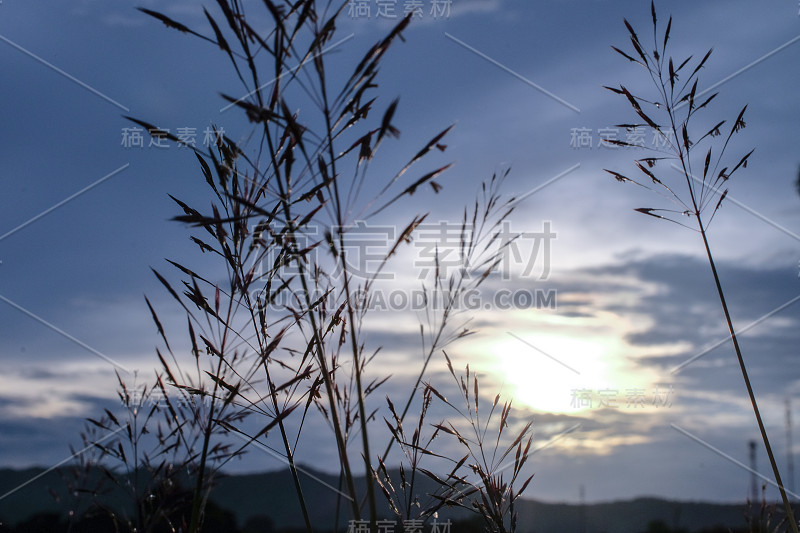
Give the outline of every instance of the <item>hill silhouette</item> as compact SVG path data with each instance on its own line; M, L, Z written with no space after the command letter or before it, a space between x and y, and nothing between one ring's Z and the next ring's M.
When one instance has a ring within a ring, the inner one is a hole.
M677 501L648 497L630 500L585 505L550 503L524 499L518 504L520 532L559 533L574 531L589 533L634 533L648 531L649 524L657 521L667 527L666 531L707 531L745 528L746 505ZM303 529L303 522L289 471L285 470L242 475L220 475L210 499L222 510L232 513L239 526L261 524L259 531L286 531ZM12 527L45 513L65 519L71 510L75 513L76 494L66 494L65 473L37 468L0 470L0 523ZM322 525L321 530L332 530L337 517L336 505L346 503L336 489L340 483L337 476L304 467L301 477L304 495L310 503L311 522ZM440 513L439 520L464 521L472 516L464 510L445 509ZM437 488L428 480L419 488L422 494ZM123 506L122 501L112 496L110 506ZM339 528L347 529L347 520L339 516ZM362 491L365 485L363 477L356 479ZM387 508L387 519L393 519Z

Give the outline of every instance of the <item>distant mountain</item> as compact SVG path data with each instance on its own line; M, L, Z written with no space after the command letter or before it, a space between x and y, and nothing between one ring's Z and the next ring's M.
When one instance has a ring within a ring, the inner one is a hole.
M561 533L574 532L597 533L635 533L647 531L649 522L660 520L670 528L692 531L709 530L717 525L739 530L745 526L744 514L746 509L744 504L721 504L672 501L654 498L639 498L635 500L585 505L555 504L524 500L518 504L520 533ZM288 470L246 475L226 475L219 478L210 498L222 508L232 512L240 525L268 515L276 530L303 529L303 522L294 486ZM67 493L65 480L56 471L45 473L43 469L32 468L23 470L0 469L0 522L13 525L39 513L54 512L66 516L76 505L76 495ZM344 508L347 502L336 491L339 485L338 477L303 467L307 474L301 474L302 489L314 524L322 524L321 529L330 529L336 517L337 497ZM468 513L440 512L440 522L449 518L455 520L468 518ZM428 482L419 488L424 492L435 488ZM41 476L13 493L8 493L37 476ZM364 487L364 478L358 480L359 489ZM383 494L377 494L378 502L383 504ZM340 519L339 524L346 527L348 521Z

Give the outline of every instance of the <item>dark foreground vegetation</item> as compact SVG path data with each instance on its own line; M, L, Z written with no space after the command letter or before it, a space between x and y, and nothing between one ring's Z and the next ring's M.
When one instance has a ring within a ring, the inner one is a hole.
M723 504L672 501L652 498L640 498L635 500L584 505L547 503L521 499L518 506L521 533L736 533L775 532L782 516L781 507L774 505ZM306 530L297 502L286 488L291 480L290 471L286 470L260 474L221 476L208 502L202 531L232 533L293 533ZM96 508L75 510L71 504L77 502L66 493L63 477L70 474L50 472L31 484L0 501L0 533L25 532L129 532L122 523L114 521L107 509ZM462 511L444 509L437 519L438 530L434 531L431 523L426 524L416 533L477 533L484 530L481 520ZM332 493L320 484L317 491L309 485L308 501L314 501L312 519L321 523L333 523L336 503ZM156 533L173 531L166 525L168 521L178 527L191 511L186 492L176 491L185 497L167 518L155 523L151 531ZM22 471L0 470L0 493L6 493L23 480L41 473L37 468ZM336 481L336 476L303 468L325 483ZM397 524L393 531L385 529L380 533L402 533L401 523L387 519L386 524ZM347 519L340 519L339 533L350 530ZM363 490L364 480L356 479L356 487ZM118 507L117 514L123 515L130 512ZM118 499L116 505L123 506L125 501ZM319 529L323 533L333 530Z

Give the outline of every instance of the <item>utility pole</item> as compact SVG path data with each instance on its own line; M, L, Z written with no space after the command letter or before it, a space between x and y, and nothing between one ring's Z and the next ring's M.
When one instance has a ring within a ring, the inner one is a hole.
M786 399L786 428L787 450L787 472L788 476L787 483L787 487L790 492L794 492L794 466L793 453L792 430L791 407L791 400L788 396Z
M750 500L751 506L757 506L759 501L758 492L758 483L756 473L757 472L756 465L756 441L752 440L749 443L750 471L751 469L750 490Z

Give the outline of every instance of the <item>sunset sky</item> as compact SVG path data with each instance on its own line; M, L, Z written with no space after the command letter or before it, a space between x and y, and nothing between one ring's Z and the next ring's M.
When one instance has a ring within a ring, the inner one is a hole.
M371 172L388 173L441 129L456 124L430 163L456 163L439 180L444 191L420 190L404 206L383 213L376 226L401 228L415 212L429 212L427 231L392 264L394 278L382 288L408 295L418 289L438 224L456 224L483 180L510 170L501 193L521 198L507 228L524 235L509 254L506 272L487 281L478 308L460 314L477 333L447 348L460 370L467 364L480 374L487 402L497 393L514 400L516 422L533 421L535 453L527 470L536 474L526 496L547 501L577 501L581 485L589 502L649 495L688 500L744 501L751 474L724 456L748 464L748 442L759 436L698 232L634 212L634 208L664 206L664 198L612 178L604 168L635 176L634 161L643 151L600 145L604 134L626 140L626 131L613 125L637 121L625 99L602 88L622 84L636 92L651 89L643 71L610 48L631 49L623 16L650 42L650 9L646 2L453 0L433 11L432 0L423 0L423 11L388 54L378 79L380 107L400 97L395 122L402 134L383 148L387 155ZM143 297L145 293L172 326L185 320L150 270L171 272L165 258L206 265L184 226L168 219L180 213L167 194L191 201L205 201L204 180L192 152L183 148L130 145L127 114L176 132L194 133L199 147L210 124L224 128L229 137L244 142L250 126L218 95L244 92L224 54L208 43L170 29L134 9L139 6L158 10L211 36L199 1L0 1L0 184L0 467L49 466L67 458L86 417L122 409L115 393L115 366L133 381L152 377L159 338ZM800 438L795 430L794 450L787 450L785 402L790 398L795 421L800 421L800 199L796 186L800 164L800 7L795 0L772 2L661 2L659 25L672 15L671 53L678 59L715 49L701 73L699 89L721 91L703 120L732 120L747 103L746 126L729 146L733 158L755 148L747 166L730 179L728 196L711 224L709 235L762 413L788 488L800 490L786 470L789 454L797 460ZM377 311L365 327L371 344L385 348L373 371L394 376L380 396L406 395L419 353L419 328L415 309ZM372 1L370 14L344 11L329 57L334 64L353 65L393 24ZM333 472L336 448L323 446L327 427L310 426L298 452L301 462ZM491 294L554 295L554 307L501 308ZM272 457L253 452L232 467L233 471L270 470L284 466ZM449 385L444 358L436 356L426 379ZM765 451L760 446L756 470L771 480ZM664 163L660 177L680 185L681 175ZM534 235L548 233L549 254ZM653 146L653 134L647 131L642 143Z

